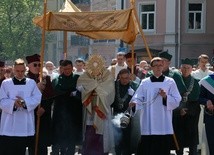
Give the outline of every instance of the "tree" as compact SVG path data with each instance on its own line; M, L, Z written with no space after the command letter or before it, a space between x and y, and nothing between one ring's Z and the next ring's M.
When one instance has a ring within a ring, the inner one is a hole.
M42 13L43 9L43 5L42 0L1 0L0 3L0 59L3 60L13 60L20 57L21 58L34 53L39 53L41 45L41 30L33 25L32 20L37 15Z

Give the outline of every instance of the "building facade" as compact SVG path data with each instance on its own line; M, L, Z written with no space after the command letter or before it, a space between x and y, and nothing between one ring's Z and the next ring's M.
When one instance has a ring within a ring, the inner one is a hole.
M203 53L209 55L210 57L214 56L214 28L213 30L214 23L212 17L214 13L214 1L210 0L136 0L135 3L141 25L145 34L146 38L149 48L160 50L168 50L169 53L173 55L172 64L174 66L179 66L181 59L187 58L187 57L192 59L196 62L199 55ZM145 48L140 36L138 36L134 46L137 48ZM130 3L128 1L126 4L127 8L130 7Z
M209 55L210 57L214 56L214 23L212 17L214 13L214 0L135 0L135 6L141 26L143 30L147 43L153 56L158 55L158 52L168 50L169 53L173 55L172 66L179 67L181 59L188 57L192 59L196 62L198 56L202 53ZM68 33L68 58L72 60L78 57L87 58L87 56L93 53L99 53L103 55L106 60L107 64L110 64L111 59L115 57L115 54L119 51L123 51L127 52L131 48L127 45L122 43L118 40L92 40L79 36L74 33ZM126 9L131 7L129 0L71 0L75 5L83 11L92 11ZM51 58L63 59L63 32L56 32L56 41L49 43L47 47L48 51L57 51L55 52L48 52L48 56ZM141 35L138 35L135 42L135 48L139 62L142 59L149 60L145 50L145 46ZM58 11L61 7L64 1L62 0L48 0L48 9Z

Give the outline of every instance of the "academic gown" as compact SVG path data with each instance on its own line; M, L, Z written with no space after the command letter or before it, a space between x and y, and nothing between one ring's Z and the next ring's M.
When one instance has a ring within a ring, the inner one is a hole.
M198 124L200 112L200 105L198 100L200 91L200 87L198 83L198 80L194 79L194 84L192 90L188 96L188 98L187 103L183 103L178 109L180 112L181 108L186 108L189 110L185 111L188 113L184 116L180 116L182 115L176 116L180 118L177 120L177 124L174 124L174 129L180 148L194 146L192 145L196 145L199 143L198 130ZM191 75L187 77L182 77L185 84L186 88L189 88L191 81L192 76Z
M80 93L76 88L77 79L79 78L79 75L71 74L70 76L66 76L63 74L57 78L52 81L52 84L55 91L57 95L54 102L53 119L53 144L57 144L66 145L72 142L72 144L76 144L81 142L82 128L82 106ZM73 92L76 91L76 96L71 96L71 92Z

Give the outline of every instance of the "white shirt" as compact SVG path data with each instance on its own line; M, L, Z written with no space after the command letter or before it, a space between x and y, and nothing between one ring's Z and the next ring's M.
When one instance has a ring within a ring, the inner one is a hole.
M149 78L143 79L135 94L132 99L132 102L136 103L136 111L141 110L140 120L141 130L141 135L160 135L173 134L172 117L172 110L179 106L179 103L181 99L181 97L178 90L174 80L173 79L169 77L165 77L164 81L162 82L151 82L150 77ZM159 95L159 92L160 88L164 89L167 95L167 106L163 105L163 100L162 96Z
M47 75L50 76L51 80L51 81L57 77L58 77L59 74L55 72L49 73L47 71Z
M208 75L212 74L213 72L211 70L207 69L204 71L200 69L198 69L194 71L190 74L196 79L200 79L199 80L203 78Z
M85 71L86 70L80 71L75 70L73 73L78 75L82 75Z
M2 110L0 129L0 135L13 136L33 136L35 133L34 109L37 107L41 100L42 95L36 84L34 80L27 78L26 79L26 84L24 85L14 85L12 78L3 81L3 82L0 89L0 107ZM17 98L16 96L19 96L23 98L25 102L27 109L21 108L14 111L14 103Z
M119 70L126 69L127 69L127 65L125 62L123 66L119 66L118 63L116 65L110 66L108 69L111 71L109 72L114 72L114 79L116 80L119 72L121 71ZM112 70L115 69L115 71Z

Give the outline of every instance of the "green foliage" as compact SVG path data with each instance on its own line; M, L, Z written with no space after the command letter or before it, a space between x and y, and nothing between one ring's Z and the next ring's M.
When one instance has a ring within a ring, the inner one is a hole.
M1 0L0 3L0 60L13 60L17 58L23 58L27 55L40 52L41 44L41 30L35 26L34 25L32 21L33 18L39 14L41 14L43 10L43 1L41 0Z

